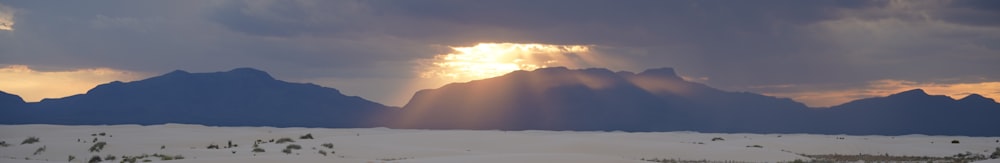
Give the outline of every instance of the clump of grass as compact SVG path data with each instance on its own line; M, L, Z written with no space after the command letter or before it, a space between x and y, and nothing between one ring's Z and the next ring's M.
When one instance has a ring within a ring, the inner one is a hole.
M291 149L286 149L288 148L282 150L282 152L286 154L291 154L292 150L291 152Z
M90 152L100 152L104 148L107 143L102 141L103 142L98 142L92 145L89 149Z
M265 152L265 150L261 148L254 148L252 151L252 152L257 153L261 153Z
M72 155L69 155L68 157L68 161L66 162L72 162L76 157Z
M33 155L37 155L45 151L46 150L46 146L45 146L38 148L33 154Z
M0 141L0 147L7 147L11 145L9 144L8 144L4 141Z
M313 135L312 137L311 133L307 133L306 135L300 136L300 139L313 139Z
M98 163L103 161L101 157L97 155L93 155L95 156L92 156L90 160L89 159L88 163Z
M287 143L292 142L296 142L290 138L286 138L288 137L284 138L281 138L274 142L277 144Z
M763 146L759 145L752 145L748 146L745 147L749 148L763 148Z
M22 141L21 145L26 144L31 144L35 143L40 142L40 139L36 137L32 136L33 137L29 137Z
M715 137L710 140L712 141L723 141L726 140L720 137Z
M327 156L327 152L323 150L319 150L318 153L324 155L322 156Z
M333 143L325 143L320 145L323 147L325 147L329 149L333 149L334 146Z
M219 149L219 146L215 144L211 144L206 147L208 149Z
M287 146L286 145L286 149L290 149L299 150L302 148L300 145L295 144L291 144Z

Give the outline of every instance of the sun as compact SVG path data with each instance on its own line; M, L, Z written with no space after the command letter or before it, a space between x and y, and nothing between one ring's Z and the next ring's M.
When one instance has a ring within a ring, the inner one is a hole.
M474 46L464 47L451 47L453 51L449 53L436 55L433 59L425 60L420 76L424 78L437 78L455 81L467 81L493 77L519 70L528 70L556 66L565 66L570 67L584 64L590 60L592 46L584 45L565 45L505 43L479 43Z

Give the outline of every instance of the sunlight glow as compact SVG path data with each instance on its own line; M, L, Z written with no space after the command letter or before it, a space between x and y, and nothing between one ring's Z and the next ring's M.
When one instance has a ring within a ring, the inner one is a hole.
M583 45L560 45L538 44L500 43L481 43L470 47L452 47L452 53L438 55L426 63L420 75L423 78L440 78L457 81L466 81L493 77L519 70L528 70L556 66L579 66L588 60L591 46Z
M25 65L10 65L5 67L0 67L0 90L9 93L21 96L26 102L36 102L46 98L57 98L84 93L97 85L114 81L129 81L138 79L144 75L138 73L108 68L100 68L80 69L57 71L39 71L31 68Z

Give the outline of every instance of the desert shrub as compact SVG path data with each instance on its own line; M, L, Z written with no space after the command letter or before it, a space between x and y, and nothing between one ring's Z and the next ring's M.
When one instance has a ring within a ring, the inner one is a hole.
M334 147L333 143L323 143L325 144L321 144L321 146L331 149Z
M105 156L104 160L110 160L108 161L112 160L116 160L117 158L116 156L112 155L108 154L110 155Z
M92 145L89 149L90 152L100 152L104 148L107 143L102 141L103 142L98 142Z
M318 153L323 155L326 156L327 156L327 152L323 150L319 150Z
M23 145L24 144L31 144L35 143L40 142L40 139L36 137L32 136L33 137L29 137L24 140L23 140L21 144Z
M290 154L291 153L291 149L286 149L288 148L282 150L282 152L286 154Z
M265 150L261 148L255 148L251 151L255 153L260 153L265 152Z
M160 161L176 160L183 159L185 158L181 155L170 156L168 155L158 155L154 154L155 157L158 157L162 160Z
M989 158L994 159L1000 159L1000 147L997 147L993 153L991 153L991 156L990 154Z
M710 140L712 141L723 141L726 140L720 137L715 137Z
M9 144L8 144L4 141L0 141L0 147L7 147L11 145Z
M281 138L279 139L275 142L275 143L279 144L291 142L296 142L290 138Z
M93 156L92 156L88 162L89 163L98 163L102 161L103 161L101 157L96 155L95 155Z
M958 140L952 140L951 143L954 144L958 144L961 142Z
M68 157L68 161L66 162L72 162L76 157L72 155L69 155Z
M313 139L313 135L312 137L311 133L307 133L306 135L300 136L300 139Z
M104 132L102 132L97 135L101 136L106 136L106 133Z
M752 145L748 146L745 147L749 148L763 148L763 146L759 145Z
M46 146L45 146L38 148L33 154L33 155L37 155L45 151L46 150Z
M207 149L219 149L219 146L215 144L209 144L211 145L207 146Z
M295 144L291 144L287 146L286 145L286 149L290 149L299 150L302 148L300 145Z
M160 149L162 150L165 149L165 145L161 145Z

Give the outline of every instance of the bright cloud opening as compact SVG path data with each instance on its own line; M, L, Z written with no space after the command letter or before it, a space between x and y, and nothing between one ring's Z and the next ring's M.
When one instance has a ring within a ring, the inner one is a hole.
M138 79L144 75L133 72L126 71L107 68L100 68L80 69L60 71L41 71L35 70L25 65L12 65L0 68L0 90L9 93L21 96L25 101L32 102L36 102L46 98L57 98L84 93L95 86L113 81L130 81Z
M0 5L0 30L12 31L13 29L14 31L13 26L15 24L14 17L14 12L13 8L5 6L1 4Z
M589 45L561 45L539 44L499 43L481 43L474 46L466 47L452 47L452 53L438 55L422 63L423 71L419 74L423 78L439 78L452 81L467 81L493 77L519 70L532 70L540 68L557 66L574 67L599 63L593 56Z

